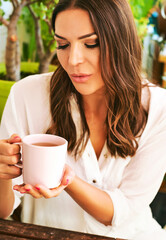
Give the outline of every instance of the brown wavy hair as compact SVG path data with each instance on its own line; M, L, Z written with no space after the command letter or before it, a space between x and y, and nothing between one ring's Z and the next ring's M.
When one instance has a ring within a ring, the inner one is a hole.
M120 156L124 158L127 156L133 156L138 148L137 137L146 124L147 115L141 103L142 82L141 77L141 46L137 34L136 28L131 10L127 0L60 0L53 12L52 21L53 30L55 31L55 22L57 14L67 9L82 9L88 12L96 33L99 40L101 70L102 78L106 87L106 94L109 100L107 116L105 120L107 131L107 146L112 156ZM50 97L52 120L52 125L47 132L53 134L57 134L64 137L68 140L68 152L74 151L75 156L83 152L90 134L90 133L82 105L81 95L77 92L64 69L60 64L52 77L50 84ZM71 113L70 98L73 93L76 97L80 112L82 125L81 134L78 140L75 125Z

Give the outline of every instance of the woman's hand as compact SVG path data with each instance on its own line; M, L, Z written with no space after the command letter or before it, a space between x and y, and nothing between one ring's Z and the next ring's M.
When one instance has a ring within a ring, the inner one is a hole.
M21 169L15 166L14 165L19 162L20 158L21 158L20 151L20 146L13 143L20 142L21 142L21 138L17 135L15 134L11 136L10 139L4 140L0 140L0 179L7 180L18 177L22 173Z
M27 193L31 195L35 198L39 198L43 197L46 198L50 198L58 196L68 185L72 183L75 177L75 174L73 170L67 165L65 165L64 173L62 178L61 183L58 187L50 189L42 185L38 184L37 184L34 186L33 186L29 184L15 185L13 188L13 189L18 191L21 193Z

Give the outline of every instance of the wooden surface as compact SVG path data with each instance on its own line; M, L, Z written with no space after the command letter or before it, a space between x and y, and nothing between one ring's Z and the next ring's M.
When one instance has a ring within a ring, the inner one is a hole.
M159 62L162 62L164 64L163 69L163 76L166 76L166 56L159 55ZM164 80L162 80L162 87L165 88L166 88L166 81Z
M45 239L46 240L110 240L115 240L115 238L111 238L94 235L81 233L77 232L53 228L40 226L31 224L27 224L14 221L4 220L0 219L0 240L25 240L32 239L30 240L36 239L41 240Z

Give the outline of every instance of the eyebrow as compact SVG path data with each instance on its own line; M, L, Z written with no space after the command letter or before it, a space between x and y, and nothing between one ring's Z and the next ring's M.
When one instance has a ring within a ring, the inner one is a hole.
M91 33L78 37L78 39L82 39L87 38L93 35L97 35L96 34L94 31L93 33ZM54 36L55 36L61 39L65 40L67 39L55 33Z

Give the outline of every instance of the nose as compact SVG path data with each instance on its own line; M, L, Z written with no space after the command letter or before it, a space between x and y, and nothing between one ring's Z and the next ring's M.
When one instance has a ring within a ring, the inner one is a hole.
M75 44L70 47L69 58L69 64L74 66L78 65L84 61L83 49L81 49L81 45L80 47L79 43L77 43Z

